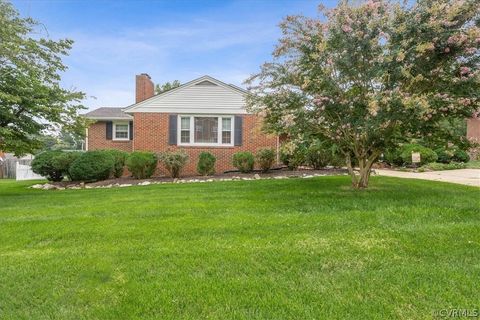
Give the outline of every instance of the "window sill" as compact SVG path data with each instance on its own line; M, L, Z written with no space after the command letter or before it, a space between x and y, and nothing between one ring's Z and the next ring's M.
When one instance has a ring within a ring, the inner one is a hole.
M228 149L235 148L235 146L233 145L204 145L186 144L177 144L178 147L184 148L188 148L207 149Z
M128 142L132 140L129 139L112 139L113 142Z

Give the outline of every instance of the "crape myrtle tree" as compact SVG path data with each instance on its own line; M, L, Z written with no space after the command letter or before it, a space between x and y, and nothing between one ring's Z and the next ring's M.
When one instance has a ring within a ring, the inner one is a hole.
M22 18L9 2L0 0L0 150L18 155L32 152L42 147L42 136L60 129L78 134L83 134L86 120L78 115L78 111L82 109L81 101L84 97L83 93L72 90L63 89L60 85L60 73L66 70L61 57L67 55L74 41L68 39L55 41L41 36L47 32L43 26L30 18Z
M479 107L479 50L480 38L479 1L420 0L411 6L381 1L356 2L342 1L332 10L318 9L325 18L310 18L302 16L288 16L280 25L283 35L273 54L273 61L262 66L260 72L247 80L250 93L247 100L249 109L265 117L265 130L287 134L294 141L307 135L325 139L336 145L344 157L355 188L367 188L372 165L385 150L395 147L401 139L418 139L435 136L442 139L454 139L441 123L470 117Z

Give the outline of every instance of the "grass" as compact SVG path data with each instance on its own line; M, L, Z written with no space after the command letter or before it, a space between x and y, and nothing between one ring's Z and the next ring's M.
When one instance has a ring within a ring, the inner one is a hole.
M155 185L129 188L50 191L26 189L27 182L0 181L0 319L357 319L431 319L434 311L447 308L478 309L480 298L480 217L479 188L419 180L373 177L370 189L361 191L350 190L348 176L307 179L270 180L171 185Z

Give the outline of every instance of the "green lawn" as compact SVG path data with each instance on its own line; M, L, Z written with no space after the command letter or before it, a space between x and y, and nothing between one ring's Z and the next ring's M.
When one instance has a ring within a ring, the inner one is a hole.
M349 188L349 177L342 176L308 179L268 180L195 184L157 185L130 188L53 191L26 189L27 184L0 180L0 319L431 319L434 311L447 308L480 308L480 190L472 187L417 180L373 177L369 191L355 191Z

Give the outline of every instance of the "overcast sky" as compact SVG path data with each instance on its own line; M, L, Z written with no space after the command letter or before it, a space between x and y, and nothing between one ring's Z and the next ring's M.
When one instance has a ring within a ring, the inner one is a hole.
M212 1L61 1L16 0L12 1L22 16L31 16L44 24L51 39L68 37L75 41L71 54L64 60L69 68L63 78L63 85L86 92L89 97L84 104L91 109L101 106L126 106L134 102L134 75L146 71L156 84L177 79L183 83L203 75L207 74L226 82L242 86L242 82L251 74L257 71L260 65L268 60L280 33L277 24L288 14L316 15L318 1L302 0L281 1L277 0ZM335 1L322 1L327 6L335 5Z

